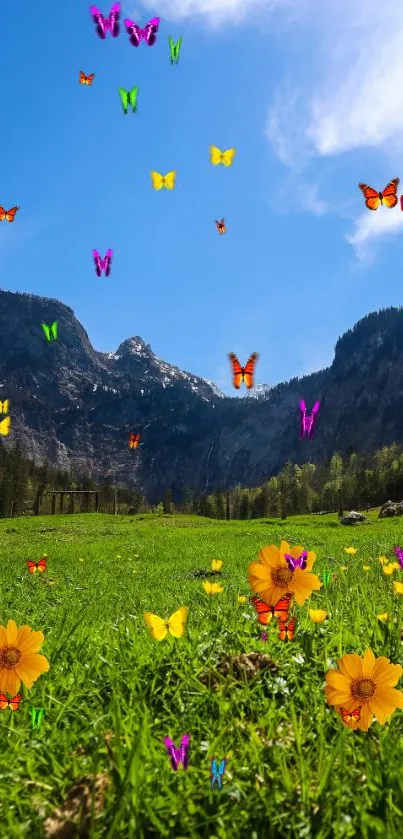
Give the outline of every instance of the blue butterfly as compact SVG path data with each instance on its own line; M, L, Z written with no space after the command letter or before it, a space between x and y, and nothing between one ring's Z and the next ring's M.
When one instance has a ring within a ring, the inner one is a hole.
M222 778L224 774L227 762L227 758L222 759L219 766L216 759L213 756L211 759L211 772L210 776L211 784L211 790L214 786L215 782L217 782L218 788L221 789L222 787Z

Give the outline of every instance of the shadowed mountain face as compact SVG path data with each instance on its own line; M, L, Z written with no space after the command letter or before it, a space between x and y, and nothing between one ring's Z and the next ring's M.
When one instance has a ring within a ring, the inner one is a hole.
M19 441L25 454L38 463L46 461L62 469L73 467L78 475L139 488L152 502L161 498L166 488L173 490L174 501L179 499L185 486L199 494L242 484L249 487L260 484L289 460L297 463L326 461L335 451L364 453L403 440L403 311L394 308L368 315L336 343L334 362L329 369L272 388L257 386L255 399L225 398L213 383L179 369L157 358L142 338L134 337L123 342L115 353L99 353L93 349L87 335L70 308L57 301L29 295L0 291L0 400L9 399L13 426L9 437L0 439L6 448ZM322 401L313 441L299 441L299 399L304 397L309 413L315 400ZM48 343L40 326L58 320L59 340ZM141 446L135 451L128 450L129 431L141 432Z

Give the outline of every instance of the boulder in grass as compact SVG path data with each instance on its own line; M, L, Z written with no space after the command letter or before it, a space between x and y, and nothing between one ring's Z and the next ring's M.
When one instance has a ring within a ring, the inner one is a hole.
M378 518L391 517L398 515L403 515L403 501L397 502L393 502L389 500L383 504L381 508L379 513Z
M367 517L361 513L355 511L351 511L343 516L340 520L340 524L345 525L352 525L361 522L368 521Z

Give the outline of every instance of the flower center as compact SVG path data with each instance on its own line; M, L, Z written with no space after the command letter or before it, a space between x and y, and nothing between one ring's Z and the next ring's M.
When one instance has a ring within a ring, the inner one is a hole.
M375 693L376 687L375 683L370 679L357 679L352 682L351 689L352 694L354 698L360 701L366 701L370 699Z
M20 660L22 656L20 651L14 647L6 647L1 649L0 650L0 669L5 668L12 669Z
M277 586L282 587L286 587L291 581L293 577L293 571L285 566L278 566L272 570L271 576L273 583Z

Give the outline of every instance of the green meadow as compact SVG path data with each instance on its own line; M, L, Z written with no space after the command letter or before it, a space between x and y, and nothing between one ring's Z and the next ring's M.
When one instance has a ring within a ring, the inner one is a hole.
M181 515L114 516L99 514L55 516L1 520L0 624L11 619L45 633L41 651L50 661L50 671L40 676L30 691L23 687L19 712L0 711L0 834L3 839L91 837L198 839L344 838L397 839L403 835L403 713L398 709L383 727L375 721L368 732L349 730L324 698L324 676L343 654L368 649L403 665L402 638L403 598L394 594L393 580L403 581L403 570L386 577L378 560L380 554L394 560L393 545L403 544L403 520L378 520L374 509L366 525L340 527L336 515L295 517L284 520L219 521ZM292 606L298 621L294 642L280 642L273 620L266 643L260 639L260 629L250 602L240 603L237 595L250 595L246 570L263 545L279 544L282 538L316 552L315 573L334 572L332 580L302 607ZM153 641L142 616L145 609L167 618L183 604L190 609L184 638ZM189 770L173 773L162 738L169 736L178 746L183 733L191 734ZM228 757L222 790L210 789L210 756ZM29 575L25 561L38 560L48 554L48 571ZM203 580L220 581L225 592L212 597L204 594ZM307 606L329 611L326 623L312 624ZM40 729L32 726L31 707L45 709ZM210 572L212 559L224 560L221 576ZM375 615L388 612L389 622L381 623ZM359 549L353 557L343 551L348 545Z

